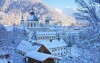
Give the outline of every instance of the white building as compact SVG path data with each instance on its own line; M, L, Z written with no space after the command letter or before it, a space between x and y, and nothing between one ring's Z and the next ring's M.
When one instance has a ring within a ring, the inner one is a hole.
M37 59L38 60L43 61L41 59L46 60L46 58L54 58L56 61L56 63L60 63L59 59L60 60L63 58L59 57L57 56L59 55L53 55L53 52L51 56L50 54L52 53L47 49L46 48L48 47L45 46L46 44L45 45L41 43L36 43L35 41L29 42L30 41L25 41L23 40L18 46L16 52L18 55L16 55L20 58L21 62L24 62L24 63L28 61L27 58L27 56L33 58ZM43 57L41 57L42 54ZM47 53L48 53L48 54L47 55ZM36 54L38 55L35 55ZM43 58L44 58L45 59L43 59ZM23 60L24 58L24 61Z
M62 39L58 40L56 39L54 40L49 41L51 40L41 40L37 42L43 44L50 50L50 52L53 54L51 55L57 56L61 56L59 57L66 56L68 52L67 49L67 43Z

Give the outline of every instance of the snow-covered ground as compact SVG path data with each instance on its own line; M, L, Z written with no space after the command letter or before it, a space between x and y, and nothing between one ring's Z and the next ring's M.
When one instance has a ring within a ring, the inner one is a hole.
M13 61L12 60L8 60L4 58L2 58L1 60L0 58L0 63L9 63L7 62L13 63Z
M8 63L6 59L0 59L0 63Z

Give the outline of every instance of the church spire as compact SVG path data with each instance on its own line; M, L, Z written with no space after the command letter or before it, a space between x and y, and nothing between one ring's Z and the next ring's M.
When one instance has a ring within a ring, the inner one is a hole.
M49 26L50 17L46 17L45 20L45 26Z
M22 13L20 25L22 26L26 23L24 23L23 13Z
M23 20L23 14L22 12L22 17L21 17Z
M24 21L23 14L22 12L21 21Z

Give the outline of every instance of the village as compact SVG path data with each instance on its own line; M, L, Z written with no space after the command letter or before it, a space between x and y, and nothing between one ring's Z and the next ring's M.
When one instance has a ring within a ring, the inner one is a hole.
M100 63L100 13L100 0L0 0L0 63Z
M28 36L27 40L22 40L19 45L18 45L16 49L15 49L11 52L11 56L9 53L3 53L5 54L0 56L3 57L5 57L8 61L8 63L62 63L63 58L66 57L72 58L76 58L80 56L78 49L75 44L75 43L79 43L79 38L80 32L84 32L84 33L88 31L89 29L85 27L78 26L74 27L62 26L61 23L59 23L56 25L50 25L50 17L46 17L45 19L45 23L42 25L41 26L37 17L36 17L33 10L30 10L29 14L30 14L26 20L25 22L23 15L22 16L21 23L20 21L20 26L17 26L19 29L26 30L27 34L28 32ZM8 30L10 29L8 28L7 28Z

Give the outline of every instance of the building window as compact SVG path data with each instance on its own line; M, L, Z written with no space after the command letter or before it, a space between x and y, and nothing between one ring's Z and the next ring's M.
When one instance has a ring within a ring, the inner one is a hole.
M57 51L57 49L54 50Z
M61 57L63 54L64 53L61 53Z
M31 27L33 27L33 24L31 22Z
M45 38L43 37L42 37L43 39Z
M42 40L42 37L41 38Z
M34 27L36 27L36 24L34 22Z
M58 50L60 50L59 47Z
M28 22L28 26L29 28L29 24Z

